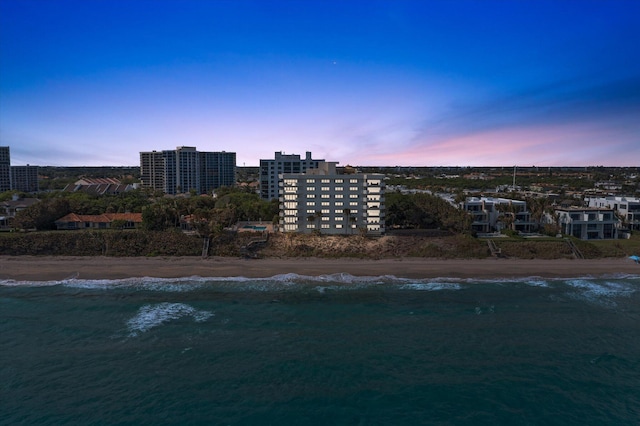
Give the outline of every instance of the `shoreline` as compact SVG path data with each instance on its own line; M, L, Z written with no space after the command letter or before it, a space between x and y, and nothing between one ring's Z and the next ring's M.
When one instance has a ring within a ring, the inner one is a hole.
M628 258L613 258L580 260L576 259L498 259L494 258L478 259L396 258L388 258L375 260L347 258L334 259L316 258L275 258L253 259L214 257L203 259L199 257L121 257L11 256L0 256L0 280L29 281L54 281L72 278L91 280L104 279L120 279L140 277L175 278L195 276L206 277L231 277L264 278L290 273L306 276L316 276L343 273L355 276L379 276L390 275L401 278L421 279L430 278L452 278L501 279L535 277L548 278L563 278L625 274L640 275L640 266Z

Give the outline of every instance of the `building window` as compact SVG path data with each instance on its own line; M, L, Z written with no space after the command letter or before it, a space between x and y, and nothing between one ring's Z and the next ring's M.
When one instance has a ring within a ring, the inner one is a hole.
M326 199L330 198L330 194L321 194L321 198Z
M315 225L310 223L308 223L306 227L308 228L306 229L315 229Z
M315 179L308 179L307 178L306 183L310 184L308 183L315 183Z
M329 202L323 201L322 203L321 201L321 206L329 206L330 204Z
M311 199L315 198L315 194L307 194L307 198L310 199Z
M325 184L326 183L330 183L330 180L328 179L323 179L322 178L321 183Z
M335 198L339 199L343 198L343 194L335 194Z
M351 179L350 178L349 183L354 184L354 183L358 183L358 180L356 179Z
M328 209L323 209L322 208L321 213L325 214L329 214L330 212L330 210Z
M308 187L305 189L309 192L311 192L315 191L315 187Z
M329 229L330 227L330 225L328 224L321 224L321 228L324 229Z
M351 206L358 206L358 202L355 202L353 201L348 204Z
M360 196L357 194L351 194L350 193L349 198L354 199L358 198Z
M321 191L328 191L331 189L328 187L321 187Z
M336 179L335 182L337 184L341 184L343 183L343 179Z
M349 190L352 191L358 191L358 187L350 187Z

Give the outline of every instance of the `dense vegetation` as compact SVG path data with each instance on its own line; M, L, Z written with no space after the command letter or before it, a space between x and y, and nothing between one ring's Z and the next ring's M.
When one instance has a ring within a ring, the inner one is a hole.
M242 220L273 220L278 214L277 201L268 202L260 199L258 195L241 188L220 188L216 199L204 196L174 197L165 197L160 193L139 189L116 195L94 195L81 192L54 192L38 194L41 201L17 213L14 224L15 228L22 229L51 230L55 229L55 221L69 213L86 214L119 213L127 212L143 213L143 229L157 231L173 229L179 227L181 218L191 216L200 231L218 233L226 226Z
M443 229L458 233L470 232L471 218L465 211L460 210L441 198L433 195L423 193L413 194L403 194L399 192L387 192L385 196L386 214L386 228L390 230L395 229Z

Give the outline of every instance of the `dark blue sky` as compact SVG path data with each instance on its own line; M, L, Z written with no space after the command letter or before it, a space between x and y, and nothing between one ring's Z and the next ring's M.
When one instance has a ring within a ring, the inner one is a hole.
M0 144L11 146L13 164L68 165L136 165L139 151L169 149L185 145L205 150L238 152L238 164L257 165L260 158L272 158L274 150L301 154L311 150L317 158L358 165L640 165L640 2L636 1L300 1L134 1L0 0Z

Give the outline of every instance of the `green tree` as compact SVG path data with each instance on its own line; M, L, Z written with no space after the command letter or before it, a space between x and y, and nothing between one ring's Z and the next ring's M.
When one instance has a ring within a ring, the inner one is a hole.
M16 215L14 222L15 227L22 229L26 229L47 230L56 229L55 221L63 217L71 212L69 201L63 198L57 198L55 199L47 199L32 205L24 210L19 211Z

